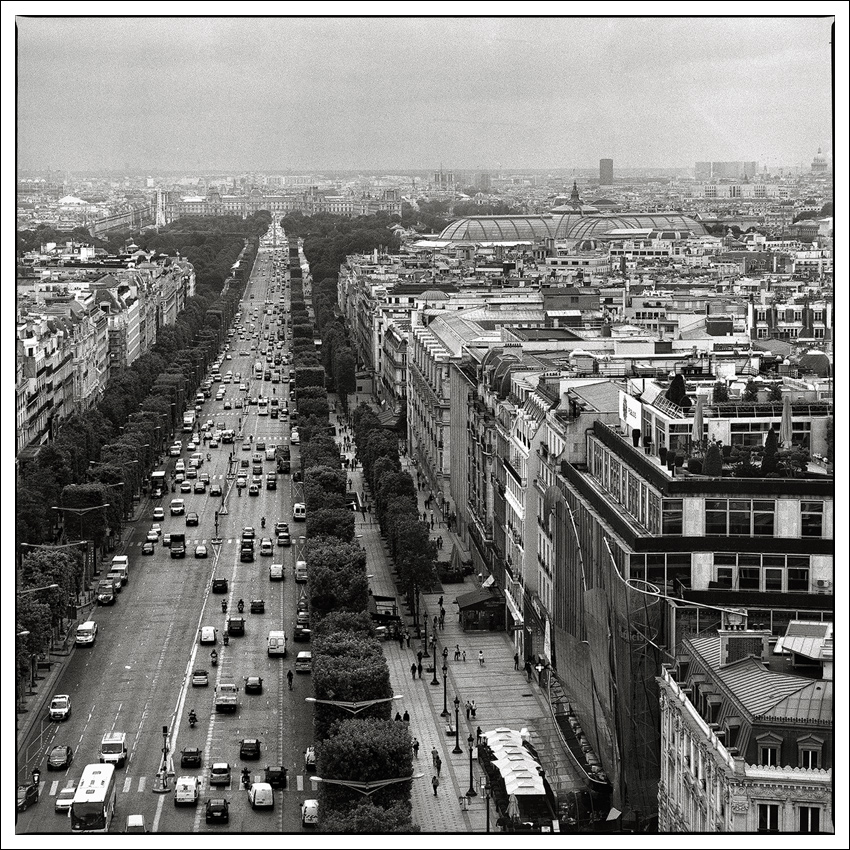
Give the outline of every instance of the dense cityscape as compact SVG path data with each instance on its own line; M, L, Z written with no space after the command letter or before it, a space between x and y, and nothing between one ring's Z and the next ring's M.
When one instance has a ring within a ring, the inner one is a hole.
M417 169L20 168L16 179L15 568L16 836L44 833L607 833L835 833L835 418L834 162L827 139L802 162L705 159L687 165L621 166L609 148L562 168L456 167L448 160Z

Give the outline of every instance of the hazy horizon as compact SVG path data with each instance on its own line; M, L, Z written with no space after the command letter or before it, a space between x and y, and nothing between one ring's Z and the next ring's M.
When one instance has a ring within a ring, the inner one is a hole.
M498 171L594 169L600 158L613 158L616 169L684 169L701 160L754 160L769 169L807 165L820 146L831 156L832 120L831 18L50 18L18 17L17 24L17 153L19 170L228 172L403 171Z

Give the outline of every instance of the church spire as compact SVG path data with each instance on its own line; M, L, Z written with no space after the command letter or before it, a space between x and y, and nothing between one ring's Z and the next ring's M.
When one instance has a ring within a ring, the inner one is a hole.
M573 203L579 203L580 199L576 181L574 180L573 186L570 198Z

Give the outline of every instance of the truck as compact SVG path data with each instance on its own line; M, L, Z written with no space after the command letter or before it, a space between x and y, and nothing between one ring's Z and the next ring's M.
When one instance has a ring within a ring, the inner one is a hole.
M112 558L110 569L121 573L122 577L122 584L126 585L129 578L129 558L125 555L117 555Z
M184 558L186 553L185 540L185 533L171 533L170 554L171 558Z
M215 712L236 712L238 708L238 689L235 684L221 682L218 687L215 698Z
M186 412L183 416L183 424L182 428L183 432L191 432L194 430L195 416L195 412Z
M166 491L167 487L166 470L158 470L151 473L150 479L151 497L155 499L161 498Z

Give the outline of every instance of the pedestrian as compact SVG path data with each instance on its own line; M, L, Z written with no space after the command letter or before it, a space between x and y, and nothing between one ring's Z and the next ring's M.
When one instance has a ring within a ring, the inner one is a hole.
M484 655L483 650L479 650L478 655L479 666L483 666L484 664Z
M468 699L465 704L465 707L466 717L468 721L470 719L471 709L471 703Z
M287 673L287 678L288 682L289 690L292 690L293 680L293 674L291 669Z
M481 745L482 735L483 734L482 730L480 726L478 726L476 730L476 745L479 746Z
M444 662L446 662L448 657L448 648L444 647L442 654L443 656Z
M416 675L416 664L415 662L411 664L411 668L412 679L414 679L415 681Z
M409 632L407 629L405 632L405 636L406 644L407 648L410 648L410 641L411 637Z
M433 618L433 629L435 630L437 629L438 621L438 616L435 614Z
M432 531L435 527L435 523L433 511L432 511L430 515L430 527Z
M417 738L413 738L412 746L414 757L418 759L418 753L420 745Z
M423 510L422 517L423 522L426 522L427 520L427 512Z
M439 758L439 754L435 746L431 751L432 757L432 763L435 770L436 770L437 760Z
M421 665L421 662L423 657L423 653L420 649L417 652L417 660Z
M466 653L465 648L462 652L462 659L464 663L466 660Z
M418 678L421 680L422 676L423 664L422 666L421 660L420 660L417 665Z
M397 712L394 719L395 721L399 721L399 723L402 719L400 712Z
M436 761L436 767L437 777L439 778L441 773L441 769L442 763L441 757L437 754Z
M517 651L514 656L514 660L515 668L513 669L518 670L519 668L519 655Z
M444 627L445 615L445 610L441 608L441 611L439 619L439 624L441 631Z
M438 607L442 609L443 605L444 600L442 595L441 595L438 600Z
M470 708L472 719L476 719L476 705L475 700L471 700Z
M531 682L531 670L532 670L530 662L526 659L525 667L525 671L527 675L528 682Z
M454 655L454 660L459 662L461 653L459 645L456 645L456 647Z
M406 710L402 718L403 722L409 723L410 720L410 716L408 711Z
M432 778L432 783L431 783L433 788L434 796L437 797L437 789L439 786L439 779L435 774Z
M399 648L402 649L404 648L404 636L403 632L399 629L398 634Z

